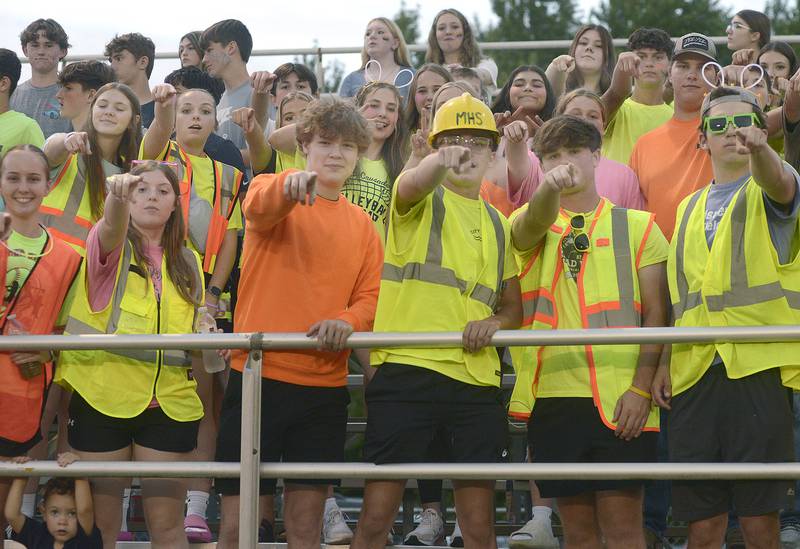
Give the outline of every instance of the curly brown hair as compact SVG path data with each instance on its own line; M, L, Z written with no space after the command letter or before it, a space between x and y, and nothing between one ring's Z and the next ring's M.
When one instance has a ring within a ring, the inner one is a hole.
M296 128L297 141L300 146L310 143L315 135L330 139L335 139L339 138L357 143L359 154L365 153L371 141L370 133L366 120L356 109L353 104L337 99L327 97L313 101L303 113L298 122Z

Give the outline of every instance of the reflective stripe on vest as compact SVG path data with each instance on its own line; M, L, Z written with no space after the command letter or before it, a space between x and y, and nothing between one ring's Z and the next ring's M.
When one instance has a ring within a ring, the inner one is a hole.
M443 197L444 190L439 186L434 192L432 198L432 218L425 263L409 262L400 267L385 262L381 279L399 283L405 280L414 280L456 288L462 295L468 291L468 283L457 277L453 270L442 266L443 254L442 234L446 210ZM502 223L497 212L486 202L482 201L491 220L497 242L498 254L497 276L498 286L493 289L477 282L468 297L486 305L494 311L502 289L505 252L505 239Z
M730 290L723 291L721 295L706 295L705 299L708 312L720 312L729 307L743 307L759 304L778 299L785 298L790 308L800 310L800 292L784 289L779 281L750 287L748 280L746 255L744 250L747 217L748 201L746 185L738 191L731 208ZM692 196L686 207L677 236L676 251L676 283L678 288L679 300L672 308L676 320L682 318L683 313L701 305L703 301L701 291L689 292L684 268L685 262L685 238L689 219L701 197L706 196L708 192L699 192Z
M91 335L112 334L116 333L121 313L121 304L126 291L128 277L121 273L111 302L111 313L108 320L105 331L101 331L72 316L69 317L65 331L71 335ZM159 351L144 349L111 349L104 349L107 353L142 362L157 363ZM163 363L170 366L185 367L191 367L191 360L185 351L177 350L163 350ZM134 271L131 264L132 252L132 247L128 241L123 246L121 262L121 268L133 272L140 276L147 276L138 271ZM195 301L200 303L202 285L201 274L193 269L193 275L195 279ZM196 261L191 251L182 247L181 252L192 267L196 267Z
M89 231L93 225L91 221L78 216L79 209L86 189L85 165L80 155L73 155L68 158L54 182L54 187L59 183L74 162L76 162L75 175L71 182L70 192L65 203L60 209L48 206L41 206L43 214L41 218L42 224L50 229L58 236L69 242L84 247Z

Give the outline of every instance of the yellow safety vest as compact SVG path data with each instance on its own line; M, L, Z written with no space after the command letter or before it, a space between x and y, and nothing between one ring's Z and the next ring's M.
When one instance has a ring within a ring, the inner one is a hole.
M93 408L106 415L121 418L136 417L150 406L154 395L167 416L177 421L192 421L203 417L203 408L196 391L196 383L191 375L191 361L187 351L166 351L138 348L122 349L63 351L59 358L55 381L80 394ZM103 310L93 312L89 303L85 261L81 269L81 277L69 315L65 331L68 335L93 334L184 334L193 332L194 306L182 298L167 274L166 258L162 259L162 292L160 301L156 299L150 276L135 261L130 242L126 241L123 247L111 300ZM202 295L203 279L198 255L185 248L181 251L192 266L196 266L197 301Z
M85 255L86 239L90 230L98 220L92 215L86 181L86 167L81 155L75 154L69 156L54 179L49 192L44 198L40 207L42 224L49 229L52 234L68 243L83 256Z
M654 215L644 212L617 207L603 197L588 232L592 245L591 252L584 254L576 285L582 328L589 329L642 327L641 303L637 269L638 255L654 225ZM523 329L553 330L558 328L559 304L555 302L556 285L564 270L561 248L562 239L571 232L570 219L563 210L548 231L543 244L522 268L520 278L523 302ZM604 424L611 429L617 428L612 419L618 399L631 385L639 361L639 345L595 346L574 346L574 353L584 353L589 369L589 380L595 405ZM512 356L517 376L509 408L509 415L527 420L534 407L539 376L542 368L547 368L544 346L512 347ZM644 430L659 431L659 411L653 406ZM632 233L631 227L644 229ZM521 209L518 216L527 210Z
M729 326L800 325L800 259L796 256L788 264L781 264L771 240L765 212L763 191L751 177L733 197L719 224L710 251L705 237L705 219L706 201L710 185L685 198L677 211L678 229L670 247L668 276L675 326L725 327ZM711 365L716 353L720 355L730 379L737 379L771 368L780 367L784 385L800 390L800 343L770 343L673 344L670 369L673 394L679 394L694 385Z
M399 230L393 220L398 212L392 211L374 327L375 332L387 331L394 332L462 331L469 321L484 319L493 314L502 290L506 252L511 244L508 221L484 200L481 213L482 255L483 263L475 280L469 280L463 273L474 272L461 251L472 246L466 231L460 224L457 217L446 215L448 205L459 198L452 191L440 186L425 198L419 221L413 228L415 238L408 249L397 249L394 234ZM480 385L500 386L500 364L495 347L487 347L473 354L467 353L461 348L445 349L424 348L404 349L373 349L371 363L378 366L386 361L387 356L403 357L404 363L426 367L438 361L463 364L466 371ZM422 364L415 363L415 358L421 359Z
M234 167L212 159L214 190L213 205L198 196L193 185L193 169L189 157L175 140L169 142L164 159L175 163L180 184L182 209L189 239L195 247L203 256L203 270L208 273L213 273L216 258L227 230L228 222L234 210L243 174Z

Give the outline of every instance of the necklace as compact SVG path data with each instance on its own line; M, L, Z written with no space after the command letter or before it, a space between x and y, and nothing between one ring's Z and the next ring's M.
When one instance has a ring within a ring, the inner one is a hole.
M39 254L30 254L22 250L18 250L10 248L5 241L0 241L0 244L4 247L13 255L20 256L30 260L34 260L39 259L49 254L54 249L54 239L47 231L45 227L40 224L40 226L46 234L48 242L44 251Z

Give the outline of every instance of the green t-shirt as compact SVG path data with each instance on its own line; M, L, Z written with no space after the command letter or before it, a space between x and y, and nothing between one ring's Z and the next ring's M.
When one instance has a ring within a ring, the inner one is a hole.
M352 203L359 206L368 214L375 224L383 242L385 237L392 191L392 185L389 179L388 171L385 163L382 159L378 160L370 160L366 158L361 158L356 166L352 176L348 178L342 190L342 194Z
M668 104L654 105L645 105L628 98L623 103L615 115L610 121L606 128L601 151L603 157L628 165L636 141L643 135L667 122L673 116L673 106Z
M47 240L47 234L43 229L38 237L29 238L13 230L5 244L13 252L8 255L4 289L5 295L4 303L10 302L25 283L39 256L45 252L44 248ZM0 305L0 315L5 309Z
M4 155L6 151L17 145L24 144L30 144L42 148L44 143L44 134L35 120L19 112L10 110L0 114L0 159Z

